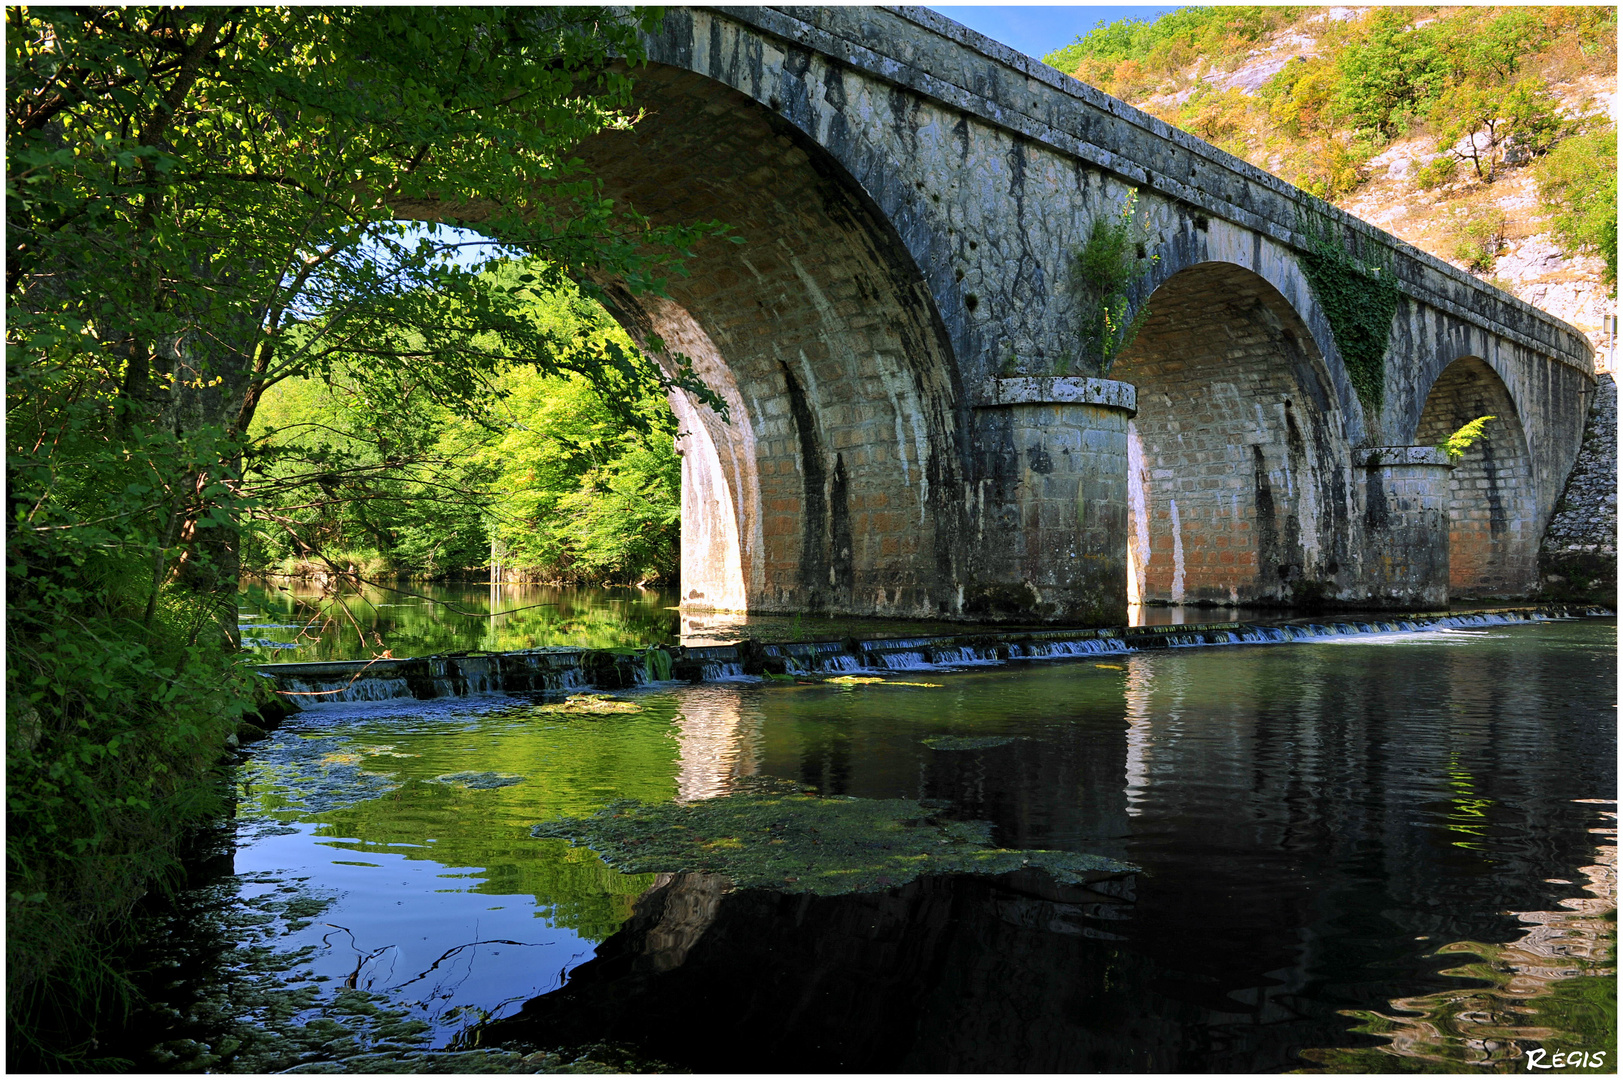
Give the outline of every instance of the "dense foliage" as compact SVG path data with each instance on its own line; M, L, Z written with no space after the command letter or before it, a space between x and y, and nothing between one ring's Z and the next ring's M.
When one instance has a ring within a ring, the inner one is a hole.
M255 497L243 560L250 570L296 574L352 572L363 578L479 576L494 559L506 580L631 583L674 579L678 568L680 465L674 450L675 421L658 388L629 387L613 398L580 376L543 375L528 365L510 364L493 370L484 396L453 409L437 402L404 372L394 392L380 397L358 373L335 370L328 379L292 379L267 391L256 416L244 490ZM580 350L632 353L631 342L600 306L566 288L537 301L533 318L558 339ZM496 274L521 272L511 265Z
M629 123L629 75L611 57L636 59L650 12L581 8L11 8L7 10L8 1020L15 1060L89 1061L95 1022L114 1013L102 994L117 986L96 945L169 867L176 830L209 811L207 772L236 716L256 703L233 658L239 515L252 503L242 477L261 468L248 441L261 398L286 379L315 379L358 394L379 415L423 399L454 413L489 397L498 374L518 364L555 378L585 378L618 410L667 381L634 349L579 350L536 318L537 298L575 278L654 290L709 228L659 229L601 196L569 149L588 134ZM516 274L486 274L479 259L455 258L464 233L422 231L406 218L469 224L527 260ZM48 1048L39 1039L53 1008L59 1021ZM705 396L678 359L673 378Z
M1555 232L1569 252L1596 254L1604 257L1606 281L1616 295L1618 247L1617 236L1617 140L1615 126L1608 122L1596 122L1585 132L1561 143L1536 167L1542 208L1551 215Z

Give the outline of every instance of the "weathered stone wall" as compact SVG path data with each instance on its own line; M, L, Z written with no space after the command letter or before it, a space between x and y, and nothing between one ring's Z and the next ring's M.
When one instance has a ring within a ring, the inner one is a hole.
M1139 388L1139 413L1132 426L1142 464L1135 490L1142 493L1136 512L1147 522L1147 559L1139 563L1136 593L1142 602L1251 604L1333 597L1358 584L1357 546L1350 524L1356 520L1356 492L1348 480L1350 446L1323 360L1311 335L1279 293L1262 277L1228 263L1205 263L1180 272L1163 285L1151 300L1151 317L1112 373Z
M1539 517L1531 464L1519 415L1503 384L1485 362L1466 357L1451 364L1431 389L1415 438L1422 445L1439 445L1465 424L1480 417L1492 415L1481 436L1454 464L1450 485L1449 518L1450 588L1453 598L1525 596L1536 588Z
M728 422L686 399L672 402L683 424L684 510L714 507L717 521L695 521L684 534L684 600L693 606L929 615L954 602L958 469L950 357L929 301L887 223L818 148L725 85L665 66L643 75L639 89L650 115L630 131L605 134L586 145L585 156L613 193L660 221L724 220L745 243L707 242L691 276L671 279L667 297L613 295L618 316L642 339L657 333L671 353L682 353L729 404Z
M1429 608L1444 607L1450 600L1450 573L1449 516L1452 467L1445 452L1434 447L1407 446L1371 448L1364 462L1365 496L1365 561L1363 575L1372 600L1383 606L1419 606Z
M1601 375L1588 414L1583 443L1560 500L1543 539L1541 557L1545 588L1555 594L1581 593L1605 603L1616 603L1617 487L1617 389L1614 375Z
M977 534L973 584L966 590L962 612L977 619L1045 619L1096 625L1127 624L1126 537L1129 513L1126 470L1128 427L1135 405L1135 388L1119 381L1060 377L999 378L982 393L986 403L977 412L975 429Z
M1073 260L1098 215L1115 215L1135 191L1155 266L1136 298L1153 313L1139 348L1112 375L1141 385L1134 484L1146 515L1131 526L1144 598L1172 600L1180 546L1184 600L1365 602L1389 587L1372 578L1361 449L1426 442L1434 384L1462 357L1476 357L1499 383L1522 426L1521 444L1457 479L1458 520L1487 522L1473 588L1523 590L1535 543L1576 451L1592 358L1575 330L1188 135L923 9L831 8L672 9L638 79L648 116L629 132L604 133L582 147L607 189L658 221L725 220L740 243L708 240L665 299L619 297L620 318L690 356L733 407L729 424L682 402L687 506L717 519L685 526L685 600L696 605L899 615L971 615L966 603L1016 574L983 547L1008 505L983 499L996 456L976 453L976 417L997 377L1076 373L1085 303L1072 276ZM1313 220L1397 277L1403 297L1386 354L1385 407L1370 416L1353 392L1331 329L1297 263ZM1008 549L1022 582L1052 591L1082 534ZM1515 501L1513 520L1481 500Z

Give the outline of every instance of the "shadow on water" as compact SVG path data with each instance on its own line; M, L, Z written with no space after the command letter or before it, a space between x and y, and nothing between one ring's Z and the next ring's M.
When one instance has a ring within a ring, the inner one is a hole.
M617 1045L624 1060L714 1071L1410 1071L1522 1069L1529 1053L1615 1048L1612 880L1585 890L1585 868L1613 866L1608 799L1615 798L1615 626L1605 619L1542 625L1186 650L904 674L904 678L660 686L625 694L624 707L577 714L552 701L496 698L338 704L299 715L241 765L233 883L219 915L184 917L157 931L158 951L192 933L206 964L160 970L155 997L175 1008L147 1024L156 1068L423 1068L454 1063L527 1070ZM1126 890L944 872L867 893L812 896L768 887L724 889L709 864L643 866L633 875L567 839L534 839L532 826L592 816L621 800L697 809L772 779L829 799L917 800L957 822L987 822L997 848L1097 854L1142 868Z
M1170 1047L1155 1049L1181 1013L1199 1010L1153 993L1154 969L1119 951L1113 928L1131 912L1131 880L1068 887L1029 870L992 879L961 875L928 876L887 892L814 897L757 889L729 892L726 879L713 874L669 874L638 901L633 918L556 992L530 1001L516 1017L483 1028L483 1038L554 1045L620 1042L697 1072L788 1067L798 1071L1108 1071L1177 1069L1187 1058Z

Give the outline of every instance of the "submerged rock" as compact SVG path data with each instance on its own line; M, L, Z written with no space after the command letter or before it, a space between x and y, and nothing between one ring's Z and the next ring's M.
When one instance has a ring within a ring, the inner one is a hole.
M1006 745L1020 740L1019 736L933 736L920 740L921 744L933 750L949 751L986 749Z
M473 790L488 790L517 784L523 781L525 777L509 774L501 774L491 771L481 772L463 771L435 776L431 782L443 784L460 786Z
M597 852L607 863L626 873L720 873L742 888L758 887L823 895L878 891L902 885L924 874L1004 874L1029 868L1043 869L1061 883L1075 884L1135 871L1137 867L1101 856L1072 852L993 848L990 822L946 820L938 809L907 799L869 799L742 793L685 804L647 804L629 800L616 801L588 818L565 818L535 825L532 837L564 839Z
M634 702L598 694L574 694L557 703L551 703L535 706L536 711L548 714L581 715L604 715L637 713L641 711L641 706Z

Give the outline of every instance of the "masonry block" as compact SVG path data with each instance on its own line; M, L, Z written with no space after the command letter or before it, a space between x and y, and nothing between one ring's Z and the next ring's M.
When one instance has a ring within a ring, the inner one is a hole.
M1360 453L1366 488L1364 579L1369 605L1397 609L1434 609L1448 605L1450 539L1448 510L1452 467L1446 454L1433 446L1375 447Z

